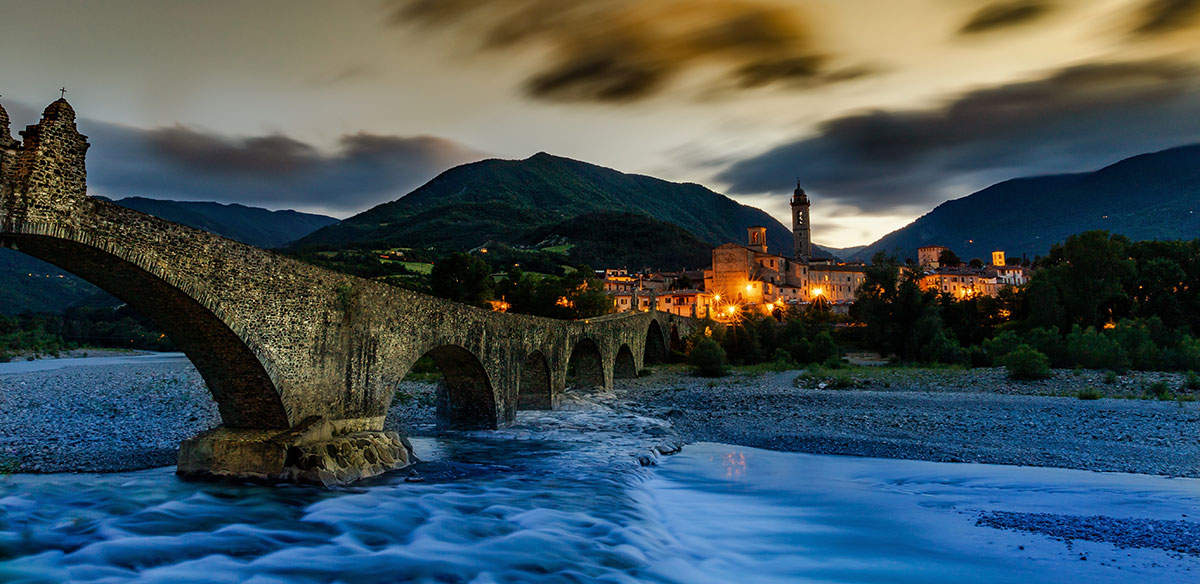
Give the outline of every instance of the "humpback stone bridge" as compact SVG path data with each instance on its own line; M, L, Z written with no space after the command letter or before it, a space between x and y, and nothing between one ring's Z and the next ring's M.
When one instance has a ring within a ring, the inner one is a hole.
M223 425L182 443L178 472L324 482L348 482L405 465L410 455L397 435L381 430L396 387L419 357L430 354L444 376L437 403L439 419L448 427L493 429L512 422L519 408L551 409L568 382L568 367L573 365L577 384L611 389L614 378L634 377L643 364L663 360L671 344L695 328L695 320L657 312L629 313L579 321L566 321L486 311L324 269L87 196L85 162L88 140L76 130L74 109L61 98L46 108L39 123L26 128L19 143L11 138L8 114L0 107L0 244L57 265L92 282L148 316L173 339L202 375L218 406Z

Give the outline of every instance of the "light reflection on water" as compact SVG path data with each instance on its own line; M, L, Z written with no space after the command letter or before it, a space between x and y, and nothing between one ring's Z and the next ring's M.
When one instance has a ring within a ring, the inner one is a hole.
M428 483L404 483L402 474L335 491L293 486L273 487L183 482L167 469L109 475L23 475L0 480L0 582L497 582L959 582L968 577L977 582L1055 582L1084 577L1091 582L1119 581L1133 573L1138 581L1172 581L1195 561L1156 573L1131 560L1123 573L1094 561L1085 566L1061 544L1036 536L978 528L964 509L1115 506L1115 501L1153 501L1155 508L1195 506L1187 493L1196 483L1160 483L1149 477L1085 484L1094 473L796 455L720 445L692 445L653 471L611 466L603 449L546 442L447 439L415 441L428 462L422 469Z

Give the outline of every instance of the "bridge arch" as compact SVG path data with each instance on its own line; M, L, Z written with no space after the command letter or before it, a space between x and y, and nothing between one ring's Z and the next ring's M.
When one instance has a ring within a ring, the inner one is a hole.
M569 368L573 370L574 376L572 387L589 389L598 387L602 388L606 387L603 361L599 347L591 338L584 337L576 343L572 350L568 364Z
M86 280L118 298L149 318L168 335L192 363L203 378L218 406L224 427L238 429L280 429L289 427L289 416L272 376L255 350L217 314L178 286L134 263L93 246L67 239L39 235L5 234L0 239L6 246L55 265Z
M458 345L442 345L429 350L421 356L430 356L443 376L437 390L436 407L439 426L458 429L494 429L498 427L498 421L495 394L491 381L482 363L473 353Z
M518 409L530 409L545 410L552 409L552 395L549 366L545 357L541 351L535 350L528 354L525 358L522 365L518 385Z
M643 363L647 365L661 363L665 361L667 356L667 350L665 336L662 329L657 320L651 320L647 328L645 345L643 359Z
M614 379L632 379L637 377L637 366L630 348L628 344L622 344L618 350L614 362L613 375Z

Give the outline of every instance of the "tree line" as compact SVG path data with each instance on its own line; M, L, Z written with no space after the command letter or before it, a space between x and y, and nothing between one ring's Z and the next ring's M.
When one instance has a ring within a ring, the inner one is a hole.
M55 355L63 351L85 347L123 348L140 350L169 351L177 350L171 340L150 321L132 308L123 305L119 307L73 307L61 313L27 313L14 317L0 315L0 361L6 361L19 352Z
M961 298L936 290L921 289L921 270L902 264L895 255L877 254L868 268L848 316L819 318L806 311L789 310L783 324L774 326L765 319L751 319L730 325L721 337L711 339L730 363L750 364L789 359L795 364L820 363L827 354L824 349L832 339L838 355L847 350L871 350L901 363L982 366L1009 365L1026 377L1048 376L1050 367L1183 371L1200 370L1200 241L1135 241L1103 231L1089 231L1069 237L1034 262L1032 276L1024 286L1003 288L998 295ZM789 348L807 346L823 348L813 355ZM705 355L717 353L706 346Z

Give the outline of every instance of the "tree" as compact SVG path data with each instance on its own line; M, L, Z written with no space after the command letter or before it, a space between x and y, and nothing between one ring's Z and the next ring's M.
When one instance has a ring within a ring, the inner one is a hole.
M486 307L488 302L492 297L492 280L490 267L482 260L474 256L458 252L454 252L435 262L430 275L431 288L433 295L473 306Z
M939 266L957 266L963 263L961 260L951 249L945 249L940 252L938 259Z
M972 268L976 269L980 269L985 266L985 262L980 258L974 258L970 260L969 265Z
M688 358L689 364L697 375L705 377L718 377L726 374L726 355L724 349L715 341L710 338L701 338L692 348Z
M939 327L917 327L919 322L933 318L941 323L937 305L938 294L933 291L922 291L919 286L920 273L907 268L902 274L895 257L880 253L876 255L871 266L866 269L863 284L859 287L857 300L850 308L851 316L865 325L864 339L868 345L885 355L895 355L902 360L911 361L920 358L921 342L931 340L932 330Z

